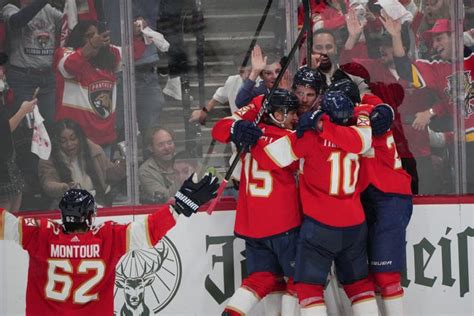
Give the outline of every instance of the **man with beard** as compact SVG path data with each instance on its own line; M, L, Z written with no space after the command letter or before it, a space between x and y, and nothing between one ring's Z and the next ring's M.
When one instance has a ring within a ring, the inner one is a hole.
M299 103L298 111L298 115L311 110L315 108L317 101L318 96L322 94L326 88L326 84L325 79L321 72L316 69L312 69L306 66L304 66L299 68L294 77L292 85L292 90L298 99Z
M164 203L177 192L180 184L177 180L177 175L176 171L173 167L174 163L175 147L172 133L166 129L161 127L157 127L152 129L149 135L148 148L152 156L141 165L139 169L139 177L142 201L153 203Z
M323 29L315 31L313 36L312 59L312 66L317 68L325 75L327 84L345 78L352 80L358 87L361 95L370 92L370 90L364 78L361 77L348 72L351 68L350 65L344 65L344 70L339 67L339 52L336 41L336 36L329 30Z

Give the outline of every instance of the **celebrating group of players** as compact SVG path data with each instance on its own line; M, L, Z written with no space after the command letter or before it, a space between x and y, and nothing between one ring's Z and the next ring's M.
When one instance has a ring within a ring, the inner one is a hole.
M360 95L358 88L349 77L336 80L328 87L320 70L301 67L295 75L291 92L277 87L270 96L260 95L232 115L217 122L213 129L213 137L218 141L231 142L243 147L238 203L234 233L245 240L248 276L226 306L223 315L245 315L263 298L277 292L284 292L281 302L269 300L266 309L268 314L277 313L284 315L327 315L323 292L333 263L337 277L351 302L354 315L379 315L374 291L380 290L384 315L403 315L400 273L405 267L405 234L412 210L410 177L402 168L390 128L393 118L393 110L371 94ZM217 181L209 174L201 180L188 179L175 196L176 202L173 206L166 206L142 220L124 226L108 222L99 226L92 226L96 207L92 196L85 190L70 189L61 200L62 224L14 216L3 210L0 214L0 238L17 241L30 254L26 315L77 315L89 312L110 314L113 310L113 283L116 263L126 251L156 244L175 223L178 214L190 215L217 194ZM264 113L261 122L256 122L263 107Z
M295 75L291 91L277 88L268 95L260 95L232 115L217 122L213 129L213 137L220 142L233 142L246 150L241 158L240 186L234 233L245 240L248 276L226 306L223 315L245 315L263 298L275 292L285 292L280 301L267 301L267 315L327 315L323 292L333 263L337 276L352 304L353 315L379 315L375 296L376 288L381 292L383 313L387 315L403 315L400 273L405 267L405 234L412 210L410 177L402 168L390 128L393 118L392 108L371 94L360 95L359 90L349 76L334 80L328 88L324 76L319 70L302 66ZM121 256L129 250L153 246L175 225L178 214L191 215L203 204L216 196L218 185L214 176L206 175L200 182L194 176L187 180L176 194L174 204L165 206L145 218L126 225L107 222L97 226L93 225L96 208L92 195L85 190L73 189L66 192L60 204L62 225L52 221L18 217L0 209L0 239L14 240L28 251L30 257L26 303L26 315L60 315L112 314L115 267Z
M392 108L370 93L360 95L357 85L347 76L334 81L327 87L325 76L318 70L302 66L295 75L291 91L277 88L268 96L258 96L231 116L217 121L211 135L220 142L233 142L246 150L241 159L241 171L235 227L235 235L245 239L248 276L226 306L223 315L245 315L262 299L272 293L285 291L280 304L265 305L269 315L272 308L281 309L281 315L327 315L323 293L333 262L337 277L352 304L353 315L379 315L374 291L379 291L382 298L381 310L384 315L403 315L402 290L399 273L405 269L405 241L406 229L412 213L412 197L409 176L402 168L390 127L394 116ZM258 123L262 106L266 112Z

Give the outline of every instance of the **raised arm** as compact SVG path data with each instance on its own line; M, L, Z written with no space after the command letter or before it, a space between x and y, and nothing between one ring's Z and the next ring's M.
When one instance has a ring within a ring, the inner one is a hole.
M135 221L127 225L127 230L128 240L127 251L152 247L157 244L170 229L175 226L178 216L182 214L188 217L197 212L198 208L216 196L218 186L218 182L217 178L207 173L200 181L197 181L197 175L193 174L186 180L175 195L175 203L172 205L167 205L163 206L154 213L148 216L143 220L139 221Z
M28 5L22 8L16 13L9 16L8 23L9 27L13 29L19 29L24 27L37 15L39 11L41 11L48 2L47 0L35 0ZM7 9L11 11L11 8Z

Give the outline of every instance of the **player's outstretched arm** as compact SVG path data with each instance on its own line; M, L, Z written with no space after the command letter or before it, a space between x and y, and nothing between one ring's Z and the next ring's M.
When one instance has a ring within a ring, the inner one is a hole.
M173 208L178 214L182 214L188 217L197 212L198 208L216 196L219 186L217 177L214 176L208 173L199 181L197 181L197 174L193 173L183 184L180 189L175 195L175 205L169 207Z
M8 240L13 241L17 243L21 246L26 249L27 246L30 240L35 239L35 237L39 227L39 223L36 219L30 218L17 217L5 210L0 208L0 240Z
M149 248L157 244L169 230L175 226L179 213L188 217L197 212L198 208L216 196L217 190L219 186L217 178L208 173L198 182L196 174L191 175L183 184L175 195L175 203L172 205L165 205L152 214L148 216L143 220L138 220L127 225L128 243L126 249L129 251L135 249Z

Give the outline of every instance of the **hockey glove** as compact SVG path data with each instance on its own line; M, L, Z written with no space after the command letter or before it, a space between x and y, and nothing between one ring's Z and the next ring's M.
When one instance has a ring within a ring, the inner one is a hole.
M306 112L301 115L298 120L298 124L296 128L296 133L298 138L302 137L305 131L310 130L317 130L317 126L319 121L321 120L322 116L325 112L321 110L315 110L317 111L312 111Z
M238 147L242 147L247 150L256 143L263 134L262 130L252 122L243 120L237 120L232 124L231 131L231 139Z
M198 182L196 173L193 173L183 184L175 195L175 203L174 208L178 214L182 214L188 217L197 212L198 208L216 196L219 185L217 178L208 173Z
M374 107L370 115L370 121L373 135L378 136L382 135L387 132L390 128L394 119L394 112L391 106L387 104L383 103Z

